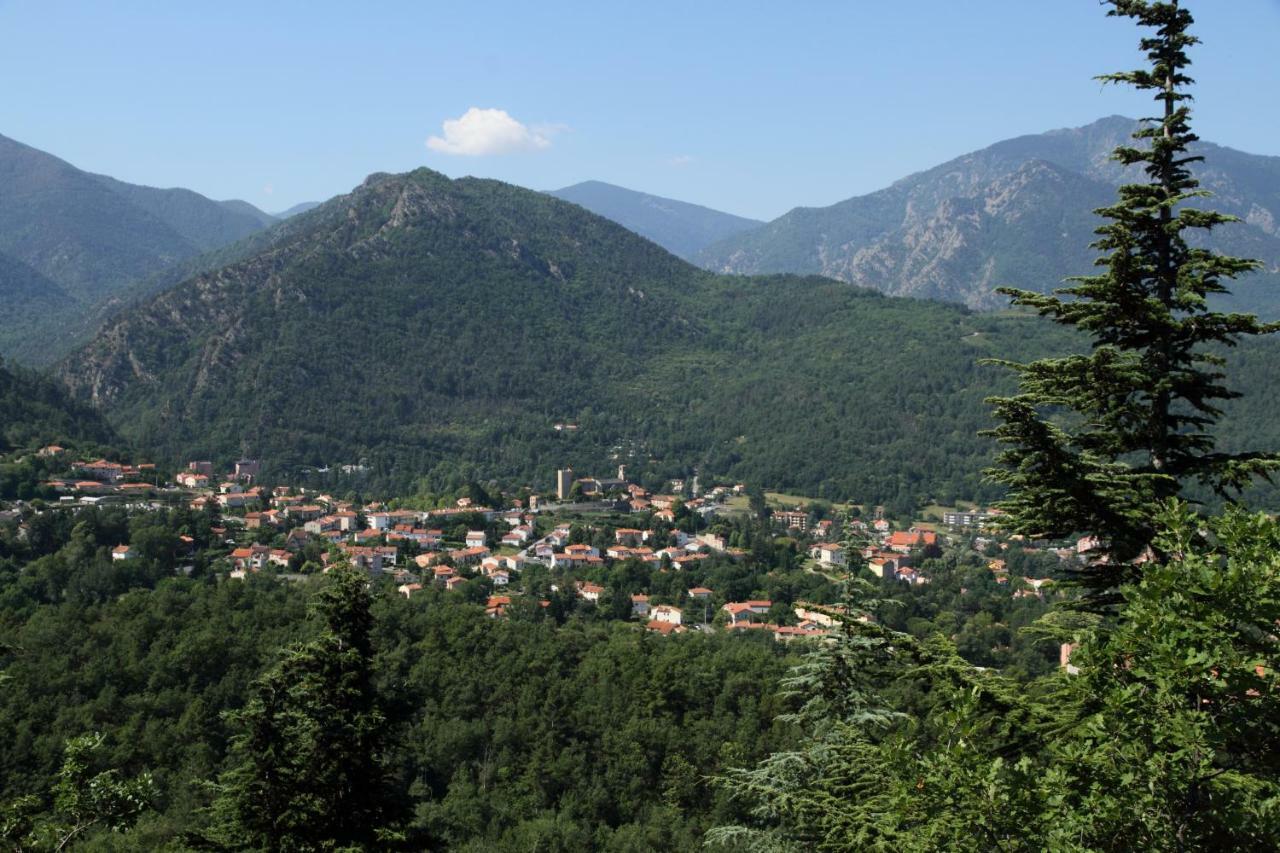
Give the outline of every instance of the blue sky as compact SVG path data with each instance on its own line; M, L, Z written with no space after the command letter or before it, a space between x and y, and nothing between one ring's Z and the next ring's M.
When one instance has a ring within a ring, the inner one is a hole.
M1107 114L1143 114L1149 102L1090 77L1136 64L1138 31L1126 20L1107 18L1095 0L915 0L911 2L555 2L142 2L80 3L57 0L0 0L0 132L92 171L155 186L186 186L216 198L242 198L271 211L346 191L373 171L404 171L423 164L454 176L474 174L546 190L593 178L761 218L772 218L797 205L822 205L879 188L902 176L1009 136L1086 123ZM1280 155L1280 0L1202 0L1189 4L1205 44L1194 50L1198 129L1203 138L1256 153ZM476 112L449 136L441 126L475 108Z

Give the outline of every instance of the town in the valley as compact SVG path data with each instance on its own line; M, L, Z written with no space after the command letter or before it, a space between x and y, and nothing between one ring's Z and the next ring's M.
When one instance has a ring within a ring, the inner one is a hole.
M980 562L994 587L1011 597L1044 599L1053 594L1054 566L1082 559L1090 543L1027 542L999 534L999 511L970 507L933 508L917 518L890 519L882 507L841 504L752 490L740 483L700 485L698 479L666 481L667 489L656 493L628 479L625 465L605 476L583 476L567 467L554 472L554 490L541 494L524 488L512 496L472 485L461 494L379 502L356 501L297 486L267 484L259 460L244 459L224 468L196 459L177 471L163 472L153 464L86 458L55 444L23 456L48 474L30 494L3 502L0 523L21 539L44 514L115 508L131 515L179 507L208 525L204 543L182 533L174 544L174 572L208 574L232 582L267 576L296 581L348 564L407 598L478 605L492 619L549 609L593 612L665 635L694 630L763 633L781 641L821 639L840 623L845 581L854 576L892 588L921 588L931 583L930 562L950 551ZM144 558L138 542L120 541L109 549L112 562Z

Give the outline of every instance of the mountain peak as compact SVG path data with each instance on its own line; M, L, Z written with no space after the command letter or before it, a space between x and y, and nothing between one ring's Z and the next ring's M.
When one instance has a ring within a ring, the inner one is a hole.
M1113 149L1127 142L1138 121L1115 114L1082 126L1007 139L899 180L886 189L821 208L797 208L761 228L730 237L704 250L695 260L714 271L753 274L779 272L816 273L875 288L892 295L922 295L989 309L1006 303L991 292L999 284L1013 282L1026 289L1048 291L1058 287L1065 276L1086 273L1092 268L1094 231L1099 221L1091 211L1112 201L1117 186L1136 177L1112 158ZM1214 206L1245 221L1214 232L1215 245L1230 253L1263 258L1273 269L1280 260L1280 160L1213 148L1210 161L1192 166L1207 188L1215 192ZM1259 285L1243 280L1235 290L1261 292Z

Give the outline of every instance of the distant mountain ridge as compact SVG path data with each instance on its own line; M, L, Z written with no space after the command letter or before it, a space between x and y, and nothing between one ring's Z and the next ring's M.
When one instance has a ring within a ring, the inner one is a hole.
M272 214L276 220L284 220L318 207L322 202L309 201L299 203L283 211Z
M689 260L705 247L732 235L763 225L761 221L733 215L702 206L632 190L599 181L587 181L550 192L555 197L577 204L598 215L603 216L656 243L679 257Z
M276 220L244 201L216 202L189 190L144 187L85 172L56 157L0 135L0 252L12 261L0 267L0 292L21 297L0 320L0 353L39 363L51 361L84 337L97 308L132 283L186 259L247 237ZM18 268L33 271L59 290L49 297L16 280Z
M797 208L759 228L728 237L698 253L695 261L709 270L742 274L779 273L821 274L891 294L918 296L957 302L982 310L1003 307L1008 301L992 292L995 286L1010 285L1044 292L1059 286L1065 276L1090 273L1095 253L1087 247L1100 220L1089 211L1112 202L1116 185L1133 178L1109 157L1114 147L1128 140L1138 122L1114 115L1083 127L1012 138L902 179L881 190L821 208ZM1231 306L1275 316L1280 310L1275 284L1280 283L1280 158L1248 154L1208 143L1194 146L1208 160L1193 167L1204 186L1215 194L1207 203L1244 221L1215 231L1212 244L1221 250L1263 260L1265 271L1237 284Z

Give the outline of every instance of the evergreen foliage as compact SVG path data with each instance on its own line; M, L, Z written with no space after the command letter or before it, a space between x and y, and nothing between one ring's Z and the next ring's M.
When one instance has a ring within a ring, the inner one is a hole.
M66 445L110 443L117 438L100 414L88 405L71 400L61 386L32 371L0 360L0 455L16 449L36 450L43 445L58 442Z
M1082 531L1100 538L1099 556L1083 574L1085 582L1099 591L1120 583L1126 570L1154 542L1153 510L1193 481L1222 494L1235 492L1280 466L1276 454L1217 452L1211 430L1224 402L1239 395L1226 387L1218 348L1235 346L1241 336L1267 334L1279 328L1247 315L1211 311L1208 298L1227 292L1226 283L1257 265L1189 244L1187 232L1208 231L1235 218L1187 204L1205 195L1188 167L1203 158L1187 153L1196 136L1190 131L1187 93L1191 15L1176 2L1121 2L1113 2L1109 14L1130 17L1156 33L1141 40L1150 68L1105 75L1101 79L1152 92L1164 111L1133 135L1147 145L1118 147L1114 157L1124 166L1141 165L1147 182L1121 186L1116 204L1096 211L1109 221L1098 229L1101 273L1079 277L1055 295L1004 288L1016 303L1089 335L1091 352L1024 363L1001 361L1019 375L1018 394L992 399L1000 425L989 433L1005 445L990 476L1010 490L1003 504L1010 530L1038 537L1059 537Z
M1276 680L1280 649L1273 627L1280 616L1280 528L1268 518L1233 509L1220 519L1207 520L1176 504L1161 514L1159 548L1178 557L1156 565L1139 581L1121 587L1115 625L1084 617L1046 623L1043 629L1079 644L1070 659L1080 674L1053 673L1024 686L963 661L941 635L921 641L871 622L847 621L837 643L813 653L787 683L802 703L795 719L805 733L799 747L722 777L722 785L753 808L754 822L720 827L708 836L712 849L954 851L1272 849L1280 831L1280 693ZM919 685L912 702L893 697L888 688L905 682ZM855 602L875 610L876 601Z
M386 765L387 721L379 707L373 683L372 619L365 577L352 569L336 569L318 597L317 608L326 626L319 636L287 651L283 660L256 681L250 702L232 716L239 733L231 743L233 767L220 778L214 810L214 837L228 848L291 851L343 849L375 849L386 840L394 801Z

